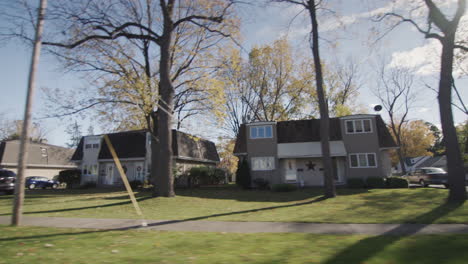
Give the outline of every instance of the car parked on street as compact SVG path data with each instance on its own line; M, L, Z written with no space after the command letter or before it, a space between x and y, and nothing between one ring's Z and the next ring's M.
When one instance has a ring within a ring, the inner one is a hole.
M59 186L59 182L55 180L51 180L45 177L35 176L31 176L33 177L27 177L26 180L26 186L28 189L43 188L43 189L48 188L57 189Z
M0 191L4 192L8 194L12 194L14 193L16 177L16 174L12 171L4 169L0 169Z
M417 183L421 185L423 187L425 187L431 184L441 184L445 186L446 187L448 187L448 176L446 171L440 168L432 167L421 167L423 168L418 168L413 172L408 175L407 178L410 183Z

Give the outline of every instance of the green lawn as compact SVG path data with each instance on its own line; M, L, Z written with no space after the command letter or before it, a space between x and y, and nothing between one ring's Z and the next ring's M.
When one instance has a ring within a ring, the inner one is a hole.
M466 248L468 244L468 235L427 235L403 237L397 236L330 235L292 234L247 234L139 231L134 230L120 231L103 231L76 229L61 229L30 227L12 227L0 226L0 263L45 263L49 264L60 263L209 263L310 263L343 264L364 263L369 264L382 263L386 264L407 263L417 264L466 263L468 256Z
M176 198L151 198L149 191L136 193L146 219L154 219L171 220L175 219L231 221L283 221L306 222L349 223L468 223L468 203L453 205L443 205L448 193L446 189L425 188L403 189L384 189L362 190L339 189L337 198L325 200L321 199L322 195L322 189L305 189L293 192L283 193L276 193L268 191L247 191L234 188L210 188L190 190L178 190ZM105 218L137 218L128 197L124 191L90 189L88 190L39 190L27 191L26 195L24 213L30 216L82 217ZM12 196L2 195L0 199L0 215L11 215Z

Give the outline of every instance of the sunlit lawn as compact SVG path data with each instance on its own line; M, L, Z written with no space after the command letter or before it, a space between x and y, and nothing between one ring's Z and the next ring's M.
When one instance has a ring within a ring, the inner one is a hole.
M30 227L21 227L17 228L0 226L0 263L45 263L50 264L61 263L228 263L322 263L333 264L344 263L348 264L357 263L408 263L417 264L466 263L468 256L466 248L468 244L468 235L431 235L402 237L396 236L330 235L294 234L249 234L141 231L134 230L118 231L101 231L78 229L61 229Z
M425 188L403 189L384 189L362 190L339 189L337 198L325 200L321 199L322 189L305 189L293 192L279 193L268 191L243 190L232 188L212 188L188 190L177 190L177 198L152 198L149 191L136 193L146 219L158 219L165 220L180 219L230 221L282 221L305 222L350 223L399 223L403 222L420 223L468 223L468 203L454 206L443 206L448 193L446 189ZM97 218L137 218L128 197L124 191L110 190L91 189L87 190L39 190L27 191L24 211L27 216L80 217ZM11 215L12 196L1 195L0 200L0 215Z

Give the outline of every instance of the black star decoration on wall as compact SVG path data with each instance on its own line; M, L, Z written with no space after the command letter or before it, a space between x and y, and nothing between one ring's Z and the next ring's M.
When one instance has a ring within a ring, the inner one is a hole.
M315 170L315 168L316 164L312 163L312 161L308 161L306 165L309 171L310 170Z

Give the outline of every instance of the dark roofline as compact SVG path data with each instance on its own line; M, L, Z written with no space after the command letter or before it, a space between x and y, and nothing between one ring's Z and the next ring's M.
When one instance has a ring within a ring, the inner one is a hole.
M277 143L312 142L320 141L320 132L318 131L320 126L320 119L303 119L299 120L276 121ZM392 148L398 148L385 123L379 114L358 114L339 117L335 117L329 118L330 122L330 128L329 133L330 141L335 140L343 140L342 135L341 120L354 117L374 117L376 127L379 146L381 149ZM255 121L247 124L240 124L234 147L234 154L239 155L247 153L246 140L247 142L247 131L246 126L251 124L255 125Z
M185 136L197 138L198 141L201 141L209 143L213 143L215 142L202 138L201 137L186 133L187 132L183 132L175 129L172 129L173 133L176 132L176 133L185 135Z
M190 160L199 162L212 163L216 163L220 162L219 155L217 152L215 143L209 140L196 136L174 129L172 129L172 146L174 158L186 160ZM212 159L203 159L192 157L181 156L179 152L181 151L179 147L179 138L194 138L201 143L206 146L207 145L214 147L214 153L212 150ZM134 134L143 133L146 135L147 132L150 132L146 129L141 129L139 130L133 130L116 132L112 133L92 135L85 136L81 137L80 141L71 159L73 161L78 162L83 159L83 152L84 138L92 136L101 136L107 135L112 138L114 136L121 136L127 134ZM105 147L102 146L100 151L98 155L98 160L103 160L102 156L108 156L101 153L106 152L107 146ZM126 157L129 158L140 158L140 156L136 157ZM144 154L141 158L145 158Z
M298 122L315 121L319 121L322 119L318 118L311 118L309 119L295 119L289 120L279 121L275 122L278 124L283 123L291 123ZM329 120L338 120L342 117L330 117ZM249 123L247 124L251 124L253 123Z
M29 144L33 144L42 145L46 146L59 148L66 149L72 149L70 148L64 147L62 146L54 145L47 143L40 142L34 141L30 141ZM5 143L16 141L19 143L22 141L19 139L13 139L11 140L4 140L0 142Z
M148 132L148 130L146 129L141 129L137 130L131 130L115 132L99 134L91 135L82 136L83 139L83 137L96 136L113 135L118 134L136 133L144 132Z

